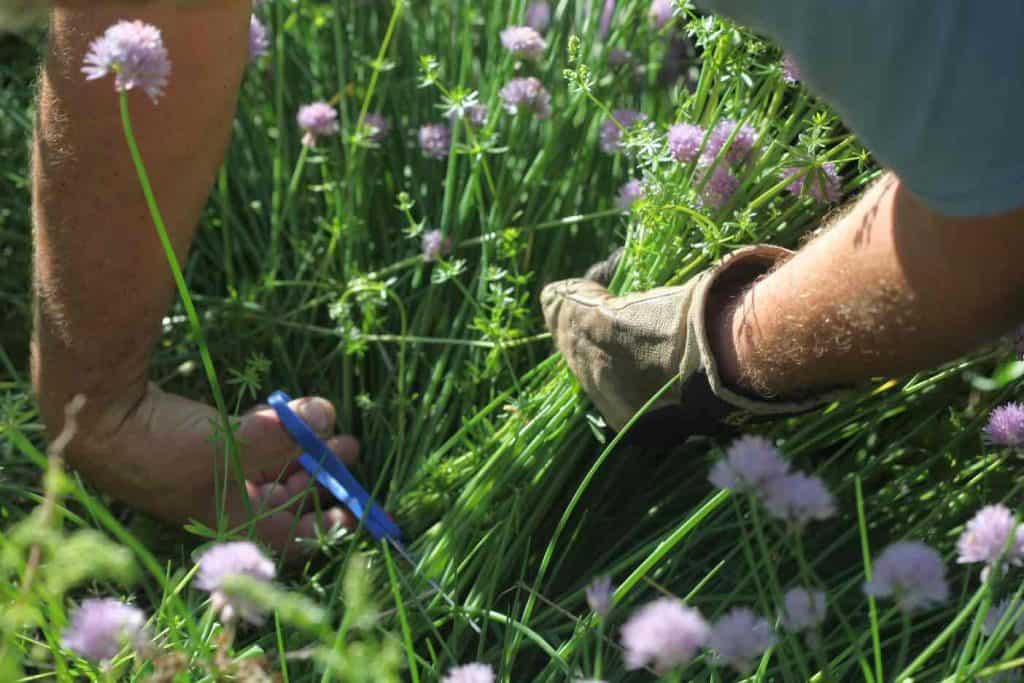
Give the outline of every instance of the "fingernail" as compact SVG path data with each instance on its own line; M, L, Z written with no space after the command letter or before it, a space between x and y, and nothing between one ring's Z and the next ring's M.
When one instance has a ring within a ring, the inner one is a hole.
M331 508L324 513L324 521L327 528L338 527L342 525L346 517L344 512L338 508Z
M330 421L330 413L322 399L309 399L298 406L298 413L314 431L325 433L330 430L331 426Z

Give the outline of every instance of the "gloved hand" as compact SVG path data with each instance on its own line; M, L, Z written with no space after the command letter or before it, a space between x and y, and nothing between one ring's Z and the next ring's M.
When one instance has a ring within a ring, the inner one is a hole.
M745 395L722 384L707 330L707 311L721 291L739 292L793 252L776 246L756 246L740 249L681 286L667 287L617 297L604 288L617 267L618 253L587 271L591 279L572 279L548 284L540 294L546 322L564 359L611 428L618 432L651 397L673 379L675 383L634 425L628 436L633 443L655 447L677 444L692 434L717 435L751 416L787 415L804 412L833 397L829 395L802 402L776 401Z

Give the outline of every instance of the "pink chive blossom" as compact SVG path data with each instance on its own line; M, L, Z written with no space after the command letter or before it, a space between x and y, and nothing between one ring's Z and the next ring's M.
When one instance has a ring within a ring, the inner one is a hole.
M787 475L790 470L790 464L783 459L776 448L763 436L745 435L733 441L726 451L725 458L715 463L710 472L709 481L718 488L732 491L754 493L761 492L769 482Z
M679 123L670 127L667 138L669 150L675 160L681 163L689 163L697 157L705 136L705 130L699 126L688 123Z
M88 599L83 601L71 616L70 624L62 635L62 642L65 648L86 659L96 662L108 661L114 658L126 643L138 649L144 644L146 637L144 625L147 618L141 610L115 599Z
M1017 524L1011 511L1001 503L982 507L967 524L957 543L958 564L983 563L991 565L1003 558L1013 564L1021 564L1021 559L1024 554L1024 527Z
M249 55L250 63L254 63L267 54L269 49L269 41L268 32L264 24L254 15L250 19L249 42Z
M386 139L391 129L388 119L379 113L372 112L368 112L363 119L363 126L367 133L369 140L374 143L381 143Z
M794 84L802 80L800 69L792 54L784 53L781 62L782 77L784 81L791 84Z
M449 156L452 143L451 129L445 124L439 123L435 124L425 124L419 129L418 138L421 149L424 155L433 159L442 160Z
M757 134L754 128L749 125L740 126L736 121L729 119L723 119L713 128L709 136L705 155L712 159L716 157L732 136L732 141L724 155L725 161L731 164L739 164L746 160L755 146Z
M631 179L621 186L616 200L616 206L623 211L628 211L632 209L633 204L644 196L643 186L640 180L636 179Z
M945 567L938 552L927 544L915 541L901 541L888 546L874 562L872 579L864 585L864 591L869 596L877 598L893 598L901 611L910 613L944 603L950 595L945 573Z
M193 581L195 588L211 593L211 605L224 622L231 622L239 618L257 626L264 622L263 609L249 600L232 595L224 587L225 581L231 577L242 575L259 581L270 582L275 578L276 570L274 563L253 543L245 541L218 544L211 547L198 558L199 569Z
M752 611L746 608L735 608L715 621L711 628L707 647L715 653L718 662L729 666L741 673L746 673L753 669L754 661L775 643L775 636L768 621L759 617Z
M690 660L709 637L709 627L698 610L683 606L677 599L663 598L646 604L636 611L622 627L621 635L626 669L637 669L651 664L657 673L663 673Z
M494 671L490 665L479 663L471 663L455 667L450 669L445 677L443 678L441 683L494 683L495 679Z
M477 103L465 107L462 114L462 118L474 129L482 129L486 124L489 113L489 109L486 105ZM457 123L458 119L457 112L453 112L450 116L450 121L453 126Z
M633 60L633 56L630 51L619 48L613 48L608 51L607 61L610 66L616 67L625 65L631 63Z
M502 45L514 55L524 59L536 60L543 56L546 44L542 36L533 28L529 26L510 26L501 32L500 37Z
M600 149L607 154L613 154L622 150L622 144L623 130L628 131L636 124L647 120L647 116L641 112L629 109L617 109L612 112L612 116L603 122L600 131Z
M100 79L110 74L115 75L115 87L118 92L125 92L137 88L142 89L155 104L163 93L169 78L171 66L160 30L152 25L137 21L120 21L107 29L103 35L91 42L82 70L88 80Z
M539 119L546 119L551 113L551 96L538 79L533 77L511 79L498 93L505 104L505 108L510 114L517 115L524 112L531 112Z
M1004 619L1012 604L1009 600L1005 599L991 607L986 616L981 629L983 634L990 637L999 628L1000 624ZM1013 609L1018 616L1012 627L1012 632L1016 635L1021 635L1024 631L1024 614L1020 614L1021 604L1019 601Z
M539 33L545 32L550 25L551 17L551 8L548 2L541 0L536 2L532 2L527 8L525 16L525 24Z
M762 502L767 512L777 518L801 526L811 521L827 519L835 515L835 501L822 480L818 477L796 472L767 482L763 490Z
M611 610L614 593L612 582L610 577L606 576L601 576L592 580L585 590L586 600L590 609L603 618L607 617Z
M986 441L997 446L1016 447L1024 446L1024 404L1011 402L995 408L991 413L983 432Z
M452 249L452 241L450 237L443 236L440 230L434 229L425 232L422 237L422 247L423 261L428 262L436 261L442 256L449 254Z
M710 176L702 188L699 203L703 206L710 209L717 209L725 205L740 186L740 181L723 163L719 163L711 172ZM701 175L696 178L696 182L702 182L705 171L700 171Z
M816 628L822 624L826 616L826 594L822 591L798 587L787 591L783 598L783 608L780 615L780 621L786 629L792 632L797 632Z
M653 0L648 11L648 17L653 27L657 30L662 29L674 17L674 8L672 0Z
M301 143L308 148L314 147L318 138L339 133L338 114L336 109L326 102L319 101L307 105L301 106L296 116L297 124L305 132Z
M835 163L827 162L809 169L794 167L783 170L782 176L791 181L786 189L792 194L799 197L809 195L822 204L833 203L841 197L841 181Z

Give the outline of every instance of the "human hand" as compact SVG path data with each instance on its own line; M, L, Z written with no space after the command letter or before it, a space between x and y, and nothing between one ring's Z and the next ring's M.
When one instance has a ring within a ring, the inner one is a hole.
M618 432L651 398L670 385L631 429L628 438L634 443L659 447L677 444L692 434L712 435L722 433L742 414L781 415L808 409L792 402L767 401L741 394L722 384L714 340L720 337L718 323L732 296L790 254L787 250L769 246L742 248L684 284L616 297L604 287L617 269L620 251L588 270L587 279L570 279L548 284L540 294L544 315L558 350L610 427Z
M116 499L167 522L183 523L193 519L214 527L218 516L215 467L221 481L228 480L223 510L231 529L249 521L242 492L229 463L224 463L222 438L216 434L220 418L212 407L163 391L151 382L137 406L113 429L97 428L73 440L67 459L92 483ZM293 551L296 538L314 538L318 529L338 525L353 529L355 520L347 510L338 507L318 508L317 490L309 475L297 467L295 461L302 451L282 427L272 408L259 407L238 418L235 434L248 497L256 519L255 528L259 538L281 552ZM333 405L321 398L299 398L289 405L325 440L333 430L335 415ZM347 464L358 462L359 444L352 436L336 435L325 442Z

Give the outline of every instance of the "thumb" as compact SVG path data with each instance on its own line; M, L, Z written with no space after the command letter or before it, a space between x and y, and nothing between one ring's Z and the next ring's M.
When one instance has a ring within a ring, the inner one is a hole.
M301 447L295 442L281 423L274 409L267 406L258 406L242 417L236 438L241 442L242 464L247 475L283 467L295 460L302 452ZM328 400L318 397L304 397L290 401L289 406L318 435L325 438L333 432L335 421L335 409Z

